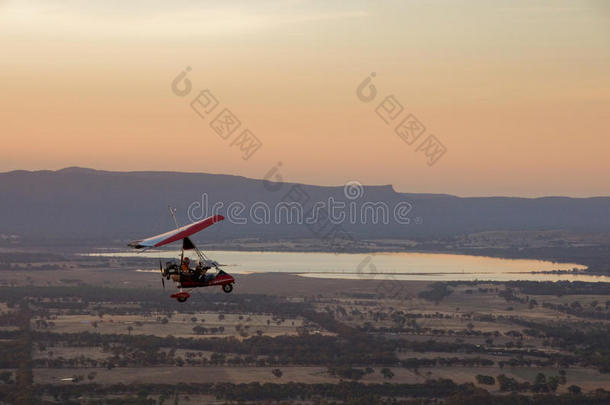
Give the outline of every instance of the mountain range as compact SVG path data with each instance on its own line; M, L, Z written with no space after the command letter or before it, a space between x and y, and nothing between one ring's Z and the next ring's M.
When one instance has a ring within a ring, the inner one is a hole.
M59 239L95 239L126 240L140 238L172 229L174 224L168 213L168 205L175 207L178 223L184 224L212 214L211 209L214 204L224 204L217 212L230 218L204 232L199 239L251 237L269 239L318 237L327 229L338 226L356 239L441 237L484 231L513 230L543 230L556 229L593 232L610 230L610 197L577 198L561 197L528 198L506 197L460 197L442 194L398 193L389 185L318 186L293 183L269 183L263 180L229 175L171 172L114 172L72 167L56 171L13 171L0 174L0 234L34 238ZM334 224L327 221L330 202L334 204ZM298 202L303 208L301 219L295 206L284 202ZM293 214L292 223L287 219L289 211Z

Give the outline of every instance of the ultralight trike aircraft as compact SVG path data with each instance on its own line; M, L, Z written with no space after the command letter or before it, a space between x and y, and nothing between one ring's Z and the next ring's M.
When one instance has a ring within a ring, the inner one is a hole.
M178 229L144 239L130 242L128 246L138 249L148 250L182 240L182 248L179 265L173 261L167 262L164 267L159 260L159 266L163 287L165 287L165 279L174 281L179 292L170 296L180 302L185 302L190 296L189 292L198 287L220 286L224 292L229 293L233 290L234 278L220 268L218 262L211 260L202 252L198 249L189 237L194 234L224 219L223 215L215 215L179 228L175 218L174 212L170 207L170 212ZM198 260L194 267L191 267L190 259L184 255L187 250L194 250L198 256ZM207 271L213 268L217 271L211 273Z

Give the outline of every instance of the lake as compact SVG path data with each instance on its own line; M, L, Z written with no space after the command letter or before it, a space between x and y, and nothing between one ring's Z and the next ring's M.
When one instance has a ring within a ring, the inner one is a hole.
M446 281L486 280L497 281L524 280L547 281L567 280L572 281L597 281L610 282L610 277L581 274L566 274L532 273L556 270L586 269L586 266L573 263L556 263L545 261L525 259L510 259L454 254L432 253L344 253L340 254L316 252L262 252L240 251L208 251L205 255L223 264L227 272L238 274L282 272L296 274L307 277L357 279L427 280ZM142 269L139 271L151 271L158 272L153 259L178 258L181 251L159 250L140 253L126 252L91 253L90 256L151 258L151 269ZM188 255L193 259L197 257L193 254Z

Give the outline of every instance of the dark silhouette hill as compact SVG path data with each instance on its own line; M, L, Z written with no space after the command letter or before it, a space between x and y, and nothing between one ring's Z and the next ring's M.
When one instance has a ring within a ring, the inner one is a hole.
M341 226L355 238L386 238L439 237L490 230L538 230L559 229L581 231L610 231L610 197L580 198L556 197L533 198L495 197L465 198L440 194L397 193L391 186L364 186L361 197L354 200L346 198L343 186L329 187L306 185L284 184L270 189L260 180L236 176L199 173L157 172L113 172L79 168L69 168L56 171L14 171L0 174L0 234L15 234L23 237L102 239L123 240L139 238L171 229L173 225L167 210L168 203L176 207L178 220L183 224L191 219L201 218L204 214L201 208L203 194L207 195L209 208L221 201L225 206L218 212L226 216L230 202L242 202L246 208L239 216L247 219L247 223L239 224L226 221L207 230L199 239L205 239L207 234L214 238L256 237L270 239L320 236L311 226L295 223L289 224L285 217L276 223L274 211L280 201L291 200L290 194L298 190L306 193L309 198L306 208L316 201L328 203L329 198L346 203L346 213L353 201L357 216L352 224L348 216ZM389 223L371 224L374 204L369 204L366 223L362 223L362 207L365 202L385 204L389 210ZM268 206L272 217L269 224L258 224L248 215L255 201ZM411 207L408 224L395 222L392 210L399 204Z

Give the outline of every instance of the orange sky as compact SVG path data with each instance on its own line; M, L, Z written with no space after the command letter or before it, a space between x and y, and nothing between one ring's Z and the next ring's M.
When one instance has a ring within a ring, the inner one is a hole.
M351 2L282 0L255 2L132 2L108 1L96 6L84 1L0 1L0 134L2 141L0 171L19 169L57 169L71 165L113 170L175 170L234 174L260 178L280 160L284 180L337 186L353 179L366 184L393 184L398 191L450 193L460 195L571 195L575 196L610 195L610 25L610 5L604 1L362 1ZM238 149L219 137L188 105L202 89L208 89L229 109L262 141L262 147L248 160L243 160ZM448 150L434 166L427 166L425 155L403 141L375 113L376 106L390 94L404 105L404 114L414 114L426 127L425 135L434 134ZM170 82L188 65L193 91L183 98L173 94ZM356 98L356 88L372 71L378 95L370 104Z

